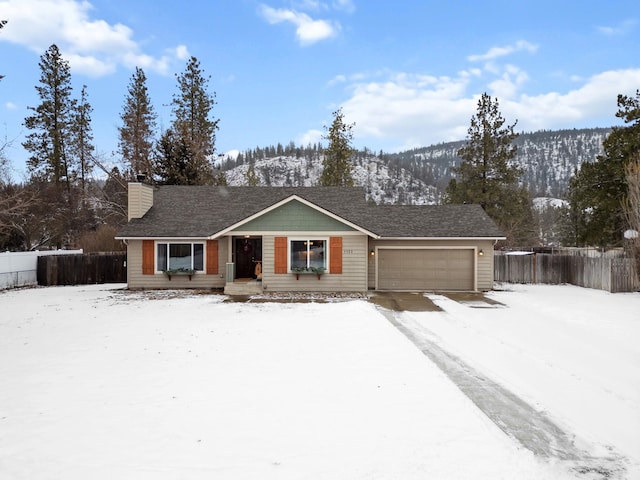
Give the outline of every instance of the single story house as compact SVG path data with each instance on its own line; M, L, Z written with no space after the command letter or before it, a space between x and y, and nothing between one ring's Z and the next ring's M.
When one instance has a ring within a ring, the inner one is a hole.
M116 238L126 242L128 287L134 289L173 288L222 288L229 294L288 291L325 292L364 292L368 290L430 291L487 291L493 286L493 247L504 235L479 205L397 206L368 204L362 188L320 187L289 188L273 187L152 186L142 183L129 183L129 221Z

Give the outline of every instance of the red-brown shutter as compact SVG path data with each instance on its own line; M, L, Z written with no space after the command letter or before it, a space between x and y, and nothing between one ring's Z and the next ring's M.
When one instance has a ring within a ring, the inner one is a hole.
M206 244L206 258L207 256L206 264L206 274L219 274L218 244L218 240L208 240Z
M154 240L142 240L142 273L145 275L153 275L155 272L154 249Z
M288 248L287 244L288 240L287 237L275 237L274 242L274 274L287 274L287 252Z
M343 241L342 237L330 237L330 262L329 273L334 274L342 274L342 267Z

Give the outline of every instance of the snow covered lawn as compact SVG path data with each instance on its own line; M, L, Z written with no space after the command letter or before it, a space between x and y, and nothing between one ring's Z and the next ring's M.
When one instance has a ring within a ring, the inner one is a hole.
M358 300L325 304L225 303L220 295L191 295L177 297L159 292L132 293L109 286L33 288L0 293L0 479L350 479L571 479L577 474L538 458L506 436L369 302ZM640 358L638 352L640 295L609 295L582 289L587 294L575 297L573 287L521 287L491 295L508 306L496 309L477 309L439 298L447 312L403 313L426 325L437 340L532 401L599 445L612 445L635 461L639 413ZM590 407L591 398L578 397L586 392L602 403L598 411ZM534 322L532 307L541 323Z

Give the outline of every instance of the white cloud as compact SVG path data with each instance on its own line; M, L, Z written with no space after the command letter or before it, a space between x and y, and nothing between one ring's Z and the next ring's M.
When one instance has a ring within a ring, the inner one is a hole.
M409 148L438 141L457 140L467 129L458 121L462 116L470 118L466 113L474 101L463 97L468 81L465 77L452 78L402 73L393 73L385 81L372 81L357 83L351 86L352 92L351 98L342 104L347 121L356 123L354 131L356 137L370 137L378 139L399 139L395 148Z
M331 3L336 10L340 10L344 11L348 13L353 13L355 10L355 6L352 0L335 0Z
M158 58L142 53L140 46L133 38L134 32L127 26L119 23L112 25L103 20L89 17L93 6L88 1L74 0L0 0L0 10L3 16L11 20L3 30L0 41L7 41L22 45L39 54L43 54L51 44L56 44L74 71L92 76L101 76L113 73L121 64L128 67L139 66L167 74L169 61L180 58L187 48L183 46L176 47L170 55Z
M10 101L9 101L5 103L5 108L9 110L15 110L18 108L17 105Z
M74 72L80 72L91 77L102 77L114 73L117 67L116 63L108 60L104 61L94 56L76 54L62 52L63 58L70 63L69 64Z
M315 12L324 11L329 11L332 7L332 9L349 13L353 13L355 10L355 6L353 0L333 0L330 6L328 3L317 0L293 0L291 4L293 8L299 11L311 11Z
M342 105L347 122L356 122L354 133L358 143L364 145L373 143L369 139L375 139L378 144L387 143L390 149L406 149L446 141L461 140L465 138L471 116L476 113L479 91L489 91L499 102L501 112L509 124L518 120L518 130L529 131L587 126L607 126L615 123L616 98L619 93L632 94L640 83L640 69L632 69L602 72L583 81L581 86L567 92L549 92L536 95L516 94L517 87L527 79L527 74L513 66L508 66L502 76L483 85L469 83L472 79L468 72L461 72L458 77L437 77L404 73L389 73L385 79L351 83L347 86L350 96Z
M492 96L502 99L511 98L515 96L518 90L528 79L527 73L512 65L507 65L501 77L489 83L488 88Z
M336 35L340 29L340 25L336 23L325 20L315 20L306 14L292 10L280 9L275 9L266 5L260 5L260 13L267 22L272 25L287 22L294 24L296 27L296 35L300 44L304 46L309 45Z
M323 132L316 129L312 129L299 136L297 140L297 144L304 146L311 144L319 143L322 139Z
M327 85L330 87L343 83L347 81L347 77L342 74L338 74L340 75L337 75L327 82Z
M310 11L316 11L327 10L327 6L322 2L318 0L296 0L292 2L293 7L297 10Z
M595 27L599 32L605 35L610 36L624 35L631 32L634 28L637 23L635 19L631 19L621 22L619 25L611 27L612 26L601 26Z
M526 51L530 53L535 53L539 46L523 40L518 40L515 44L490 48L486 53L467 56L467 59L472 62L483 61L490 61L520 51Z
M190 56L188 49L185 45L179 45L172 50L168 50L172 55L173 56L179 60L187 60Z
M616 123L614 115L617 109L616 102L618 94L632 94L640 83L640 69L627 69L602 72L587 79L583 85L565 93L551 92L533 96L523 95L515 101L506 102L504 107L513 114L519 117L526 130L534 130L567 127L573 125L599 121L607 117L610 121L609 125ZM608 126L597 124L593 126Z

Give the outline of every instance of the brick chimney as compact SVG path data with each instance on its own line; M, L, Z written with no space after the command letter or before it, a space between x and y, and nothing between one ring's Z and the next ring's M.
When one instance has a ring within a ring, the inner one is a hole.
M135 218L142 218L153 205L153 187L144 183L144 176L138 175L137 182L128 182L128 221Z

